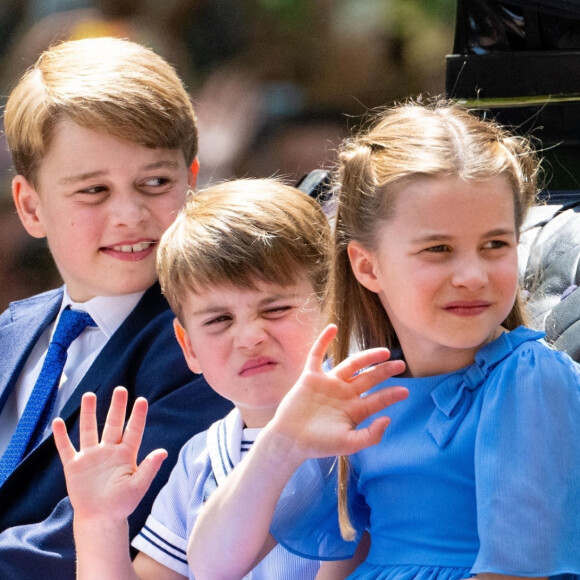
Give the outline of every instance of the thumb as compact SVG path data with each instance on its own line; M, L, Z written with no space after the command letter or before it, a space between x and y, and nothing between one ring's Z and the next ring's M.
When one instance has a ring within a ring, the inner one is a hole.
M163 449L157 449L148 454L143 461L142 461L134 475L134 480L137 487L141 493L141 498L145 495L162 464L168 455L167 451Z
M326 353L332 341L335 337L337 332L337 327L333 324L329 324L319 335L314 342L311 348L304 368L313 371L318 371L321 367Z

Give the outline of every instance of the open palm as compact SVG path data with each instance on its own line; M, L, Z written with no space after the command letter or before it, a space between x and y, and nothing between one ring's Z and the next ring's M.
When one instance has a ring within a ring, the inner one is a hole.
M407 398L408 390L402 387L389 387L365 396L368 390L388 378L401 373L405 367L401 360L388 361L391 352L383 348L370 349L352 355L328 372L323 371L322 365L325 354L336 333L336 327L330 324L320 335L311 349L302 375L280 404L270 428L292 441L300 459L352 454L362 449L378 443L390 420L387 416L378 416L364 429L357 428L361 422L386 407Z
M54 439L63 465L69 497L76 515L85 519L124 520L133 512L145 494L167 454L165 450L159 449L152 452L137 466L137 456L143 434L147 412L147 401L142 398L136 400L130 417L125 427L125 417L128 395L124 387L117 387L114 392L100 443L96 419L96 395L87 392L83 397L80 414L80 444L78 452L71 443L63 420L59 418L53 422Z

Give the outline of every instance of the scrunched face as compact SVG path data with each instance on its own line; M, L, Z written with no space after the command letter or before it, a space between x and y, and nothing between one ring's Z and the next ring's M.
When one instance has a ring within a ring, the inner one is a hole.
M298 379L304 368L309 350L324 322L319 300L308 277L300 273L295 284L288 285L268 284L257 281L255 288L238 288L232 285L219 285L189 294L184 302L183 315L183 326L176 321L176 334L190 369L197 373L202 373L212 388L237 406L247 427L263 427L273 416L282 399Z

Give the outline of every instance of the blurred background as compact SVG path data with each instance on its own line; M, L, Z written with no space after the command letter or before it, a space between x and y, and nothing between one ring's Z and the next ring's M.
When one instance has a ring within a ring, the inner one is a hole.
M445 56L453 51L456 3L450 0L0 0L0 91L2 107L15 80L36 60L42 50L58 40L110 35L128 38L152 48L174 65L190 92L199 118L201 171L198 184L234 177L263 177L277 175L293 182L314 168L331 166L338 142L357 126L367 110L419 93L440 94L445 92ZM61 283L43 240L30 239L18 221L11 199L12 164L2 135L0 145L0 312L9 302L55 287Z

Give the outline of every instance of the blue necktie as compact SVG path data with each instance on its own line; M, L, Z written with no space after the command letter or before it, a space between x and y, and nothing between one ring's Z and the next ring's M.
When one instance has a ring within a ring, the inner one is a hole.
M62 372L67 358L67 350L70 345L83 331L88 326L97 326L90 315L84 312L67 308L62 313L50 344L39 376L9 444L0 460L0 486L23 458L29 448L39 442L49 422L54 406Z

